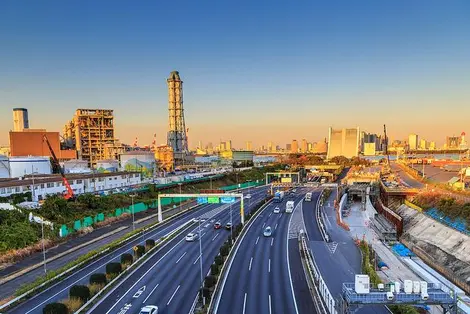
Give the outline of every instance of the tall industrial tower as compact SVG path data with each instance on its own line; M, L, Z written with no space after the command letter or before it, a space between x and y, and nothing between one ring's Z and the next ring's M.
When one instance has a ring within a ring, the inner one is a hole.
M183 103L183 82L180 78L178 71L173 71L167 80L168 88L169 123L169 128L167 136L167 142L168 146L172 147L175 155L175 159L183 159L186 154L188 154L188 142L185 125Z

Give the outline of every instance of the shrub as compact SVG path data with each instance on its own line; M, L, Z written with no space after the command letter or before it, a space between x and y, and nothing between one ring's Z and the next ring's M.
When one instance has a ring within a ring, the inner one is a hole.
M88 287L84 285L75 285L71 287L69 293L70 299L74 298L79 298L81 301L86 302L90 297L90 291Z
M214 260L216 265L220 265L219 266L223 264L223 257L219 255L217 255Z
M223 245L220 249L220 254L225 257L226 256L229 254L229 247L227 245Z
M203 287L202 290L202 296L206 298L210 298L210 292L209 288L205 287Z
M135 256L138 258L142 256L145 252L145 247L141 245L136 246L137 249L134 252Z
M63 304L67 307L68 311L68 313L74 313L81 307L83 303L81 299L75 297L73 298L67 299L62 301Z
M90 291L91 296L93 296L97 293L102 289L104 288L105 284L99 283L93 283L95 284L91 284L88 286ZM106 276L105 277L106 279Z
M147 248L149 249L154 247L155 245L155 240L153 239L147 239L145 242L146 249Z
M120 263L108 263L106 266L106 274L117 274L121 273L122 269L122 267Z
M103 273L95 273L90 276L89 282L92 286L92 284L97 284L104 285L107 283L107 279L105 274Z
M128 253L125 253L121 255L121 264L132 264L133 262L133 258L132 254Z
M210 275L206 277L204 281L204 286L208 288L210 288L214 287L217 281L216 277L212 275Z
M219 273L219 266L215 264L212 264L211 267L211 274L214 275L218 275Z
M49 303L51 304L47 304L43 309L43 314L68 314L68 309L66 305L62 303Z

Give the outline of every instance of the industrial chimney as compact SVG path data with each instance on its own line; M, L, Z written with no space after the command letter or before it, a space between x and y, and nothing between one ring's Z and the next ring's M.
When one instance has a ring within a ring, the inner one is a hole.
M17 132L21 132L25 129L29 129L28 111L24 108L14 108L13 111L13 120L14 126L13 131Z

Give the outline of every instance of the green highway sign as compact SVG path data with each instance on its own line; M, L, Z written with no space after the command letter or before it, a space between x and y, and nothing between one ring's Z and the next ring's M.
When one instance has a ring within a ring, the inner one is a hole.
M208 203L211 204L218 204L219 202L219 197L208 197L207 200L208 198Z

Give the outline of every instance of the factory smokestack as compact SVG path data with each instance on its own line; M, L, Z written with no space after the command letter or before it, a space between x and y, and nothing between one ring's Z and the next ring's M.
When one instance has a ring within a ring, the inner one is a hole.
M14 108L13 111L13 125L14 123L13 131L18 132L20 132L24 130L29 128L29 124L28 113L27 109L23 108Z
M167 81L168 87L169 131L168 129L167 142L168 146L172 147L176 159L181 158L188 153L188 145L185 125L183 103L183 82L180 78L178 71L172 71Z

